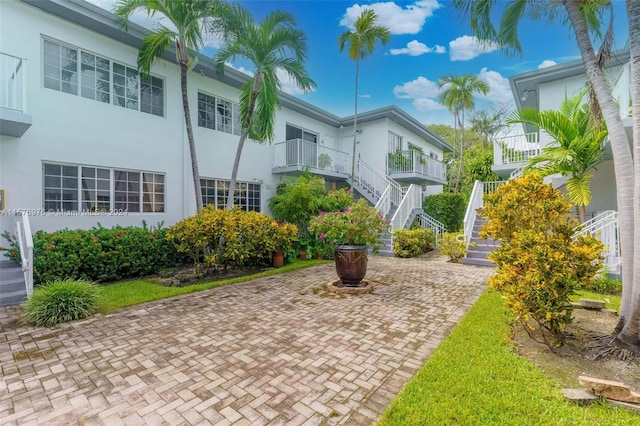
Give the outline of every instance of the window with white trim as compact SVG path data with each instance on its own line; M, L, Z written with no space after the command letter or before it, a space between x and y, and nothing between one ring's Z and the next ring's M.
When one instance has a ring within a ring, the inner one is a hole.
M198 92L198 126L236 135L240 135L241 129L240 123L239 104L231 101Z
M203 201L203 205L213 205L217 208L221 209L225 208L230 186L230 180L200 178ZM260 212L261 190L261 185L257 183L241 182L236 182L236 188L234 192L234 204L246 211L255 211Z
M390 131L388 133L388 138L389 152L392 153L403 149L403 137L397 134Z
M159 116L164 116L164 80L153 76L147 81L141 80L136 69L80 49L74 46L66 45L44 38L43 43L43 83L46 88L128 108Z
M135 213L159 213L165 211L165 175L161 173L126 170L80 165L48 163L43 163L43 206L46 211L75 211L92 212L117 211Z

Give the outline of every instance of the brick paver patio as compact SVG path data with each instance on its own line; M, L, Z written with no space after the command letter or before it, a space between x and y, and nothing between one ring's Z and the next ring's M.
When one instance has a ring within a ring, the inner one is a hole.
M367 278L377 284L373 294L354 296L331 295L323 286L336 276L332 264L322 265L294 272L123 309L101 316L51 329L17 326L15 308L0 308L0 424L71 424L138 425L143 424L290 425L372 425L482 292L492 269L447 263L443 257L428 256L411 260L370 256Z

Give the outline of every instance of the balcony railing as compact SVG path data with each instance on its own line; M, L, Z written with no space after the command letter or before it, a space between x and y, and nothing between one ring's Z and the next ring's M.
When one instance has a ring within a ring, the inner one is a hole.
M523 163L540 154L540 146L539 133L536 132L504 137L501 140L494 143L494 163L497 165L502 165Z
M387 174L391 175L406 174L414 174L421 175L435 181L442 182L446 182L446 165L437 159L432 158L414 150L400 151L399 150L388 154L387 159Z
M273 168L308 168L316 172L324 170L332 173L349 175L351 168L351 154L301 139L294 139L274 144L273 149Z
M0 52L0 107L24 113L26 110L25 100L26 100L25 92L26 88L25 82L24 63L24 59L15 56Z

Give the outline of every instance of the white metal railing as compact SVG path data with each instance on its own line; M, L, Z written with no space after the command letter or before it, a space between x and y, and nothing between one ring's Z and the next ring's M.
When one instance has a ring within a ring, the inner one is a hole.
M387 216L391 209L391 203L390 196L392 187L389 184L375 205L375 208L380 211L383 217Z
M389 190L388 196L391 204L398 205L402 199L403 195L402 187L396 182L378 173L371 165L360 159L358 159L353 182L359 185L372 194L372 195L376 200L380 200L387 189Z
M29 217L26 213L16 216L15 227L15 231L18 243L20 249L21 265L24 276L27 295L33 294L33 242L30 224Z
M525 162L539 154L541 149L539 133L535 132L504 137L494 143L494 163L497 165L515 164Z
M347 175L350 173L351 163L351 154L301 139L293 139L287 141L274 144L273 149L273 164L274 168L292 167L307 167L315 172L324 170Z
M398 150L387 155L386 167L388 175L399 174L413 173L422 175L428 177L433 180L442 182L446 181L446 165L442 162L436 159L430 157L416 150L410 150L402 151Z
M579 235L590 235L602 242L604 246L604 250L602 254L604 258L603 262L607 267L610 272L619 273L622 261L621 256L619 240L619 232L618 215L617 211L610 210L602 212L580 226L580 230L573 235L574 239Z
M422 190L421 186L411 184L407 190L391 220L391 230L392 232L398 229L404 229L406 222L411 215L414 209L422 209Z
M416 217L422 228L428 229L432 229L434 233L434 243L437 247L439 241L442 235L446 232L446 228L444 224L434 218L423 212L419 212Z
M507 182L505 181L490 181L486 182L482 182L483 188L483 193L484 195L493 193L494 192L503 184Z
M467 207L463 223L465 245L468 248L471 238L473 229L477 214L477 210L483 206L484 187L483 182L476 180L473 187Z
M524 172L525 165L523 165L514 170L510 173L509 179L514 179L523 176Z
M22 112L26 112L26 90L24 66L25 59L4 53L0 51L0 107Z

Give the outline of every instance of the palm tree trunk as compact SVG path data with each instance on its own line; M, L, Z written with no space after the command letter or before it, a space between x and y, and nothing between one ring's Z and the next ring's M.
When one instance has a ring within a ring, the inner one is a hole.
M458 190L460 183L461 178L464 165L464 144L465 140L464 133L464 127L465 111L463 107L461 113L462 113L461 130L461 134L460 157L460 161L456 181L456 190Z
M190 115L190 111L187 86L187 74L188 70L186 62L182 61L180 62L181 76L181 85L183 106L186 129L189 147L195 196L197 211L201 210L203 206L202 196L199 172L196 149Z
M629 33L631 73L633 77L631 90L633 114L633 127L635 179L635 190L633 204L636 210L634 216L634 271L631 301L632 310L628 320L618 336L618 340L631 345L634 350L640 348L640 189L639 185L640 181L640 118L638 112L640 104L640 4L636 1L627 0L626 4L629 23ZM623 108L628 107L624 104Z
M579 7L577 0L562 0L574 30L587 75L595 92L609 132L610 141L613 154L617 193L617 201L619 212L620 227L626 231L620 234L622 259L623 298L617 330L622 330L628 325L632 312L632 297L634 286L634 204L634 165L628 141L620 115L612 96L611 90L597 62L589 34ZM632 336L628 333L620 333L617 340L633 344L638 335Z
M237 176L242 152L244 144L248 135L248 130L251 123L251 118L252 118L259 89L262 82L263 76L261 72L257 72L252 87L252 92L247 115L242 124L241 134L236 153L233 166L228 196L226 204L226 210L232 210L234 206L234 199Z
M351 189L353 193L353 189L355 178L355 159L356 155L357 133L357 124L358 102L358 87L359 65L359 56L356 60L355 85L354 118L353 140L352 151L351 178Z

